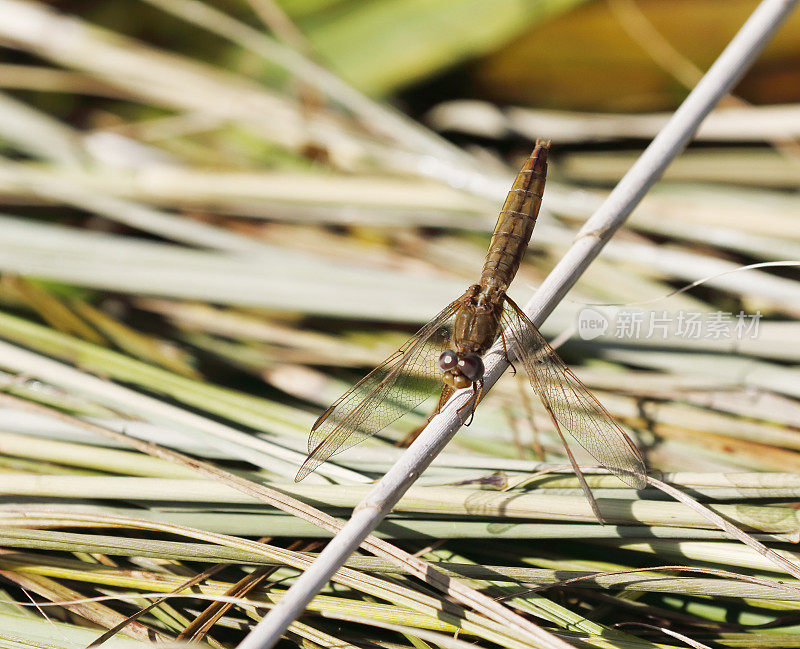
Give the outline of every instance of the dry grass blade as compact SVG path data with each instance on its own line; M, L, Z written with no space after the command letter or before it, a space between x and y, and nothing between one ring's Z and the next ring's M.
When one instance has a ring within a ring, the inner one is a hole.
M143 608L119 622L92 642L87 648L88 649L102 645L108 640L119 633L149 611L167 600L168 596L154 599L148 606ZM194 586L202 582L213 575L217 570L212 567L195 576L184 584L174 590L171 594L177 594Z
M274 41L267 36L198 0L145 0L163 9L173 13L208 30L223 36L283 67L298 79L327 94L330 98L348 108L360 119L365 130L377 131L403 148L410 147L420 153L435 156L441 160L470 166L474 163L463 152L403 115L370 99L347 84L338 77L305 57L297 51Z
M127 625L127 635L141 641L165 640L169 637L156 633L147 627L134 622L130 624L124 617L112 609L102 604L95 602L81 602L73 604L61 604L76 614L101 626ZM42 596L51 601L56 602L67 600L78 600L82 599L79 592L65 586L54 580L45 577L34 575L22 575L13 571L0 570L0 575L12 582L25 589ZM0 555L9 552L3 549Z
M590 579L594 580L598 578L640 573L665 571L670 572L693 572L713 575L755 584L774 590L783 591L783 595L776 593L776 597L787 596L797 596L800 592L797 586L781 582L744 575L723 570L716 570L705 568L696 568L680 565L672 566L652 566L645 568L602 572L570 578L547 585L546 587L562 586ZM518 592L515 596L523 594Z
M88 191L60 179L55 174L2 161L0 165L0 182L8 183L35 196L77 207L138 229L180 242L205 248L242 253L262 254L269 249L258 243L224 229L197 222L125 200L104 195L96 190Z
M77 133L63 124L28 106L2 93L0 97L0 132L5 140L32 154L67 165L79 165L86 157L86 151ZM4 76L2 72L0 67L0 76Z
M772 550L719 515L707 508L701 505L695 500L674 487L652 477L648 477L648 482L699 513L732 536L752 548L757 552L793 576L800 578L800 567Z
M231 603L215 602L199 614L184 630L178 639L187 639L194 642L201 640L213 626L231 607ZM255 588L272 574L277 568L262 568L245 577L232 588L228 594L232 596L243 597L251 590Z
M534 139L542 133L550 133L555 141L563 143L580 143L632 138L649 139L655 136L670 117L669 113L632 114L622 113L586 113L514 107L499 110L490 103L459 100L438 105L427 116L437 130L456 131L500 138L512 132ZM798 123L799 105L774 105L770 106L724 107L716 109L698 130L697 140L713 142L751 142L755 139L762 140L800 138L800 127Z

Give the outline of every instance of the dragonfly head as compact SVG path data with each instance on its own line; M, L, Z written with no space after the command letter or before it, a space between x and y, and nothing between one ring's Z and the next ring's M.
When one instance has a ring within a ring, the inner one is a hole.
M455 389L465 388L482 379L484 374L484 366L480 357L474 354L459 354L452 350L446 350L439 356L439 366L444 371L443 381L449 386Z

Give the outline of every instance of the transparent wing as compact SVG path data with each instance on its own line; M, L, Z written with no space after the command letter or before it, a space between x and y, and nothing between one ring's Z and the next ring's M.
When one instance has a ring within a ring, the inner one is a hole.
M501 320L505 331L511 335L513 352L522 363L532 385L557 426L568 431L598 462L618 476L631 486L641 490L646 484L646 470L644 461L638 450L608 412L575 375L546 341L531 321L513 301L506 297Z
M460 298L449 305L413 336L396 352L344 394L321 415L312 428L308 442L309 455L299 470L295 480L300 481L333 455L353 446L375 434L423 402L442 386L438 358L450 339L451 320L460 303Z

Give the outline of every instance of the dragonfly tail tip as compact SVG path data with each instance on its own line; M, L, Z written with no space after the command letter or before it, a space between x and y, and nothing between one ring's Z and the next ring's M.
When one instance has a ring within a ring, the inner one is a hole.
M537 139L534 149L529 159L526 163L523 169L531 169L541 173L546 171L546 164L549 152L550 144L550 140Z

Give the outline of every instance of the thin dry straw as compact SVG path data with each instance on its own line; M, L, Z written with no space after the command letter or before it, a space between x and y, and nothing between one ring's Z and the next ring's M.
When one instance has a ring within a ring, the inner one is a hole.
M347 108L372 130L377 131L397 142L422 154L429 155L461 165L470 164L470 158L456 147L390 106L377 103L304 55L223 12L198 0L144 0L226 38L280 66L297 78L320 90Z
M800 267L800 261L788 260L781 261L762 262L741 266L696 280L680 288L657 297L648 300L644 300L633 302L617 303L601 302L592 302L568 300L573 303L590 306L637 306L655 303L684 293L696 287L704 284L714 279L739 272L763 268L782 267Z
M775 32L797 5L798 0L763 0L703 78L579 233L574 243L526 306L525 311L536 325L540 325L565 295L673 159L682 151L704 118L741 77ZM370 494L356 507L348 523L320 554L318 558L299 578L277 605L239 645L239 649L268 649L274 645L292 622L300 616L308 603L384 517L462 425L457 410L468 402L470 390L463 390L454 395L440 414L436 416L406 452L377 484ZM484 390L489 390L508 366L504 355L494 348L489 354Z

